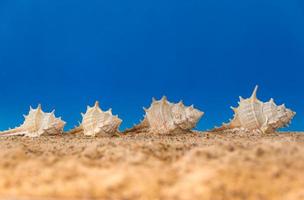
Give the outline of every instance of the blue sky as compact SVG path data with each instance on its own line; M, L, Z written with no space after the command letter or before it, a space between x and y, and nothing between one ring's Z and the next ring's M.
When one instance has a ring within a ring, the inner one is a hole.
M304 94L303 90L304 54L304 2L300 0L241 0L171 1L157 0L151 1L129 0L96 1L64 0L59 1L17 0L1 0L0 7L0 130L16 126L23 121L22 114L27 113L30 105L35 106L40 102L48 112L56 107L56 113L68 122L66 130L76 125L81 119L80 112L84 112L87 106L99 100L103 109L113 108L113 112L123 119L122 129L130 127L141 119L144 113L142 106L148 107L153 96L159 98L164 94L172 101L184 100L185 104L193 104L206 113L197 127L201 130L208 129L227 121L233 114L229 107L237 105L238 96L248 97L257 83L260 87L258 95L263 101L273 97L277 103L285 103L297 113L289 130L304 130Z

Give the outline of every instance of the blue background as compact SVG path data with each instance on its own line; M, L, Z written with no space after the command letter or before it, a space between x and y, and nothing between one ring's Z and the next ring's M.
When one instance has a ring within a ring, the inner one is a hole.
M85 112L86 106L94 104L95 100L100 100L103 109L113 108L113 112L123 119L122 130L138 122L144 113L142 106L148 107L153 96L159 98L164 94L172 101L184 100L187 105L193 104L206 113L198 125L199 130L208 129L227 121L233 114L229 107L237 105L238 96L249 97L256 83L261 86L258 95L263 101L273 97L277 103L283 103L298 112L289 130L304 130L304 94L303 90L304 44L304 1L298 0L203 0L172 1L156 0L151 1L133 0L90 1L76 0L0 0L0 129L6 129L20 124L23 120L22 114L27 113L30 105L36 106L41 102L45 110L50 111L56 107L56 113L68 122L66 129L73 127L81 120L80 112Z

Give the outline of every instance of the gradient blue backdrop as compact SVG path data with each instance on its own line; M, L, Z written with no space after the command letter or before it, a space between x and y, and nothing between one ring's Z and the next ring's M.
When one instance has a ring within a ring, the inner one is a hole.
M113 108L113 112L121 117L124 121L121 129L131 126L139 121L144 113L141 107L149 105L153 96L159 98L164 94L172 101L184 100L185 104L193 104L206 113L199 124L198 129L208 129L227 121L233 114L229 107L237 104L239 94L247 98L256 84L260 85L259 97L264 101L272 97L279 103L284 103L298 112L289 130L304 130L304 94L303 90L304 54L304 1L300 0L203 0L170 1L162 0L145 1L139 0L94 0L90 1L74 0L0 0L0 129L16 126L23 121L22 114L27 113L30 105L36 106L40 102L48 112L56 107L56 114L61 116L68 122L67 129L76 125L81 119L80 112L84 112L88 104L92 105L95 100L100 100L103 109Z

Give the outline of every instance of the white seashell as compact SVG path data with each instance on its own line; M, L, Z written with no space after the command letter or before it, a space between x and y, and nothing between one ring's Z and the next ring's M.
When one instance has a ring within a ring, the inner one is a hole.
M59 118L56 118L54 114L55 111L54 111L50 113L44 113L41 108L40 104L37 109L32 109L31 107L29 113L26 117L25 115L25 120L23 124L19 127L2 132L0 132L0 136L24 135L30 137L37 137L44 134L55 134L62 133L64 127L66 123Z
M117 133L119 127L122 122L123 121L117 117L119 116L114 116L112 115L112 111L111 109L105 112L101 110L99 106L99 102L97 101L94 106L95 107L87 107L87 112L84 114L82 114L83 118L81 125L84 135L89 136L94 136L100 134L112 135Z
M126 132L130 132L140 130L147 129L147 131L155 133L166 134L181 131L187 131L193 129L196 125L204 113L194 108L193 106L187 107L181 102L174 104L169 102L165 96L161 100L157 101L153 98L151 107L148 109L144 109L146 113L144 120L138 125L126 131Z
M289 124L292 119L296 113L285 107L285 105L277 106L272 98L269 102L264 103L257 99L257 92L258 86L256 86L253 92L251 97L247 99L240 98L239 107L237 108L232 108L234 112L234 119L230 121L230 123L219 128L213 131L221 130L229 128L242 128L250 130L259 130L265 133L270 133Z

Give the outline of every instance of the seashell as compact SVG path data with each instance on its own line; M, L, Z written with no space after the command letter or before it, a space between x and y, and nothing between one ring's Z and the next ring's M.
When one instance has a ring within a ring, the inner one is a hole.
M148 132L164 134L188 131L194 128L198 122L204 114L204 113L194 108L193 105L189 107L185 106L182 101L176 104L170 103L165 96L161 100L157 101L153 98L151 107L148 109L144 109L146 113L143 121L138 125L126 131L127 132L148 131Z
M250 98L246 99L240 98L239 107L235 108L231 107L235 114L233 119L227 124L223 124L223 126L219 128L216 128L212 131L218 131L226 129L239 128L243 128L249 130L258 130L264 133L270 133L274 132L278 129L287 126L289 124L296 113L291 110L286 108L284 104L279 106L276 105L273 99L270 99L270 101L264 103L257 99L257 94L258 86L256 86Z
M16 127L15 129L11 129L6 131L0 132L0 136L7 136L22 135L30 137L37 137L44 134L55 134L62 133L64 127L66 123L59 118L56 118L54 113L55 111L50 112L52 113L46 113L42 111L41 106L39 104L37 109L32 109L30 106L30 110L28 115L23 117L25 117L25 121L24 122L20 127Z
M87 136L95 136L100 134L107 135L114 135L118 133L118 129L123 120L119 119L117 115L115 116L112 115L112 111L110 108L109 110L105 112L100 109L98 100L93 107L87 107L87 110L85 114L81 114L83 118L80 127L77 127L73 130L68 133L75 133L82 132Z

